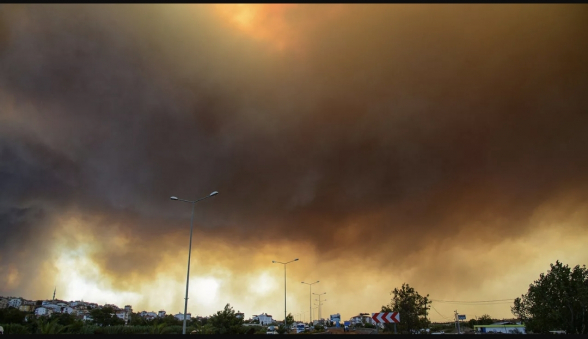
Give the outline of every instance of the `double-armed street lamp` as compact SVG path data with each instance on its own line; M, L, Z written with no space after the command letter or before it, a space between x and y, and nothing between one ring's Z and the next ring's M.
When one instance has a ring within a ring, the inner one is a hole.
M286 311L286 265L292 262L298 261L299 259L297 258L286 263L277 261L272 261L272 263L276 263L283 264L284 266L284 281L285 297L284 308L285 306L284 313L284 326L287 327L286 318L287 318Z
M310 289L309 300L309 309L310 315L309 313L310 321L311 324L312 320L312 285L318 283L319 283L318 279L316 282L310 283L302 282L300 283L309 285Z
M324 293L316 294L318 293L313 293L313 294L318 296L319 297L318 302L319 300L319 320L321 319L320 308L321 301L320 300L321 296L326 294L326 292L322 292Z
M192 204L192 208L191 227L190 231L189 254L188 258L187 277L186 285L185 304L183 324L183 334L186 334L187 309L188 297L189 280L190 268L191 251L192 245L193 222L194 220L194 208L196 203L205 199L209 198L218 194L218 191L214 191L207 196L197 200L193 201L185 200L172 195L171 200L186 202Z

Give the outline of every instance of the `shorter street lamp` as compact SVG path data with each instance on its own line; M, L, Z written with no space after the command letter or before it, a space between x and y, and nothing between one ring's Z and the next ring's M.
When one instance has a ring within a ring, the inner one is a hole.
M310 289L309 300L309 309L310 315L309 313L310 321L311 323L312 321L312 285L318 283L319 283L318 279L316 282L310 283L302 282L300 283L309 285Z
M320 306L320 300L321 296L326 294L326 292L322 292L324 293L316 294L318 293L313 293L313 294L318 296L319 297L318 302L319 300L319 320L321 319Z

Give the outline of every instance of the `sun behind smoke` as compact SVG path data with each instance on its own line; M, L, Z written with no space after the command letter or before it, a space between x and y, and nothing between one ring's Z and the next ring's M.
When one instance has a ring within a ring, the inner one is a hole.
M295 28L290 26L286 19L286 12L296 7L296 4L221 4L215 5L215 9L224 22L229 24L239 31L250 38L268 43L275 50L282 51L295 48L296 44L294 34Z

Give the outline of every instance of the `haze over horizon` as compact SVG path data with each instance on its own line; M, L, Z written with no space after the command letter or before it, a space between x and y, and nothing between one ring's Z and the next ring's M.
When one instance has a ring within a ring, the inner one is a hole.
M228 303L247 317L265 312L283 320L284 306L284 270L271 262L301 259L287 268L287 302L289 314L309 313L309 287L300 283L321 280L311 291L326 294L322 316L339 313L345 320L361 312L377 312L391 300L390 291L406 282L435 301L429 316L434 321L452 320L454 309L470 318L487 313L496 318L511 318L510 302L459 304L443 302L514 299L527 291L529 285L557 259L571 266L588 264L588 204L588 5L399 4L363 5L202 5L38 5L0 5L0 295L48 300L56 286L58 298L133 306L133 310L183 312L191 206L168 198L196 199L218 190L219 195L196 204L188 311L194 315L211 315Z

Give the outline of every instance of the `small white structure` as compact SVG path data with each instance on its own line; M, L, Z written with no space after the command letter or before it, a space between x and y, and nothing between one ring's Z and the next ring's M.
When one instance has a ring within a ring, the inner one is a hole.
M10 307L16 308L18 309L22 304L22 299L18 298L12 298L14 299L10 299L8 305Z
M7 298L4 298L0 297L0 309L3 309L8 307L9 301Z
M67 306L63 307L61 307L61 313L63 313L72 314L77 313L75 309L71 307Z
M35 309L34 314L37 316L50 315L52 313L51 310L45 307L42 306Z
M355 316L350 319L350 323L353 325L362 324L369 324L376 325L375 321L372 319L371 315L369 315L365 313L360 313L359 315Z
M268 315L267 313L262 313L264 314L257 315L253 315L252 319L254 320L258 320L261 325L268 325L274 322L272 315Z
M174 317L181 321L185 320L184 319L184 315L183 313L179 313L174 316ZM190 320L191 318L191 313L187 313L186 316L186 320Z
M158 313L158 317L162 318L166 316L166 311L164 310L160 310Z
M140 316L148 320L152 320L156 318L157 316L158 315L154 312L150 312L142 311L140 314Z
M120 319L124 320L125 322L128 321L130 313L125 310L118 310L116 311L115 312L116 316Z

